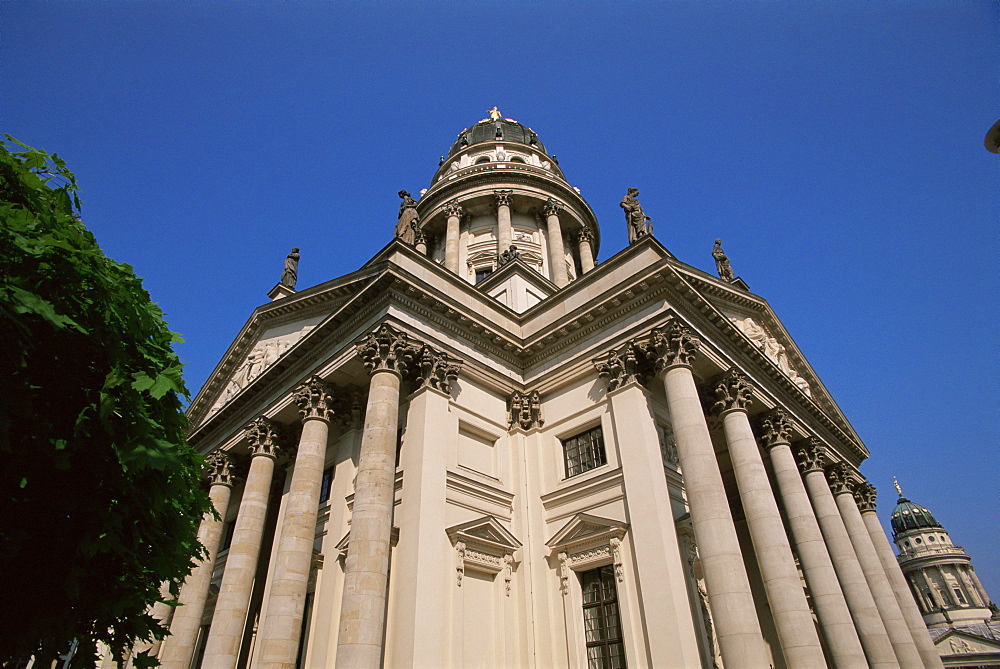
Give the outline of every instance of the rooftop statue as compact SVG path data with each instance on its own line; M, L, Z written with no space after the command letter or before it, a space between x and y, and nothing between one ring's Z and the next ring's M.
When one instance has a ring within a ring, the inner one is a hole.
M401 190L398 194L402 201L400 205L398 219L395 231L395 237L399 238L404 242L408 244L413 245L415 241L416 225L418 218L416 210L417 201L413 199L410 193L405 190Z
M718 276L726 281L731 282L734 280L734 273L730 265L730 261L721 246L722 240L717 238L712 253L713 258L715 259Z
M294 290L297 280L298 266L300 255L299 248L293 248L286 258L280 282L280 284Z
M650 217L645 215L641 205L638 200L639 190L636 188L629 188L626 195L620 203L620 206L624 209L628 231L629 244L636 242L640 238L646 235L652 234L653 231Z

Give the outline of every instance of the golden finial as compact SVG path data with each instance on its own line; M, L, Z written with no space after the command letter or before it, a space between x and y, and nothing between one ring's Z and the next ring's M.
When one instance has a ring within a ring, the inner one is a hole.
M492 120L499 120L502 118L502 114L498 110L497 106L492 107L494 108L487 110L487 112Z
M903 497L903 493L900 485L897 480L895 476L894 476L893 480L893 484L898 493L900 497Z

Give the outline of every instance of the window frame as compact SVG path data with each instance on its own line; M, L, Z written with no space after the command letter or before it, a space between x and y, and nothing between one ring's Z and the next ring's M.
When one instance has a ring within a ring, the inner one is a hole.
M589 570L576 573L580 583L584 628L585 655L588 669L627 669L627 663L623 626L614 565L608 564ZM588 588L587 579L595 575L599 580L602 598L588 602ZM614 645L620 648L620 663L616 666L612 664L613 656L611 652ZM613 607L615 622L609 622L608 611ZM596 620L599 626L595 629L588 629L588 623ZM596 632L602 637L595 640L588 638L591 632ZM594 657L591 649L599 649L599 658ZM597 611L596 616L588 617L588 611ZM600 659L599 664L593 664L594 659Z
M564 473L566 479L580 475L608 464L607 448L603 436L603 428L600 424L560 440L563 454ZM588 444L582 445L581 439L589 438ZM576 461L571 456L571 452L576 456Z

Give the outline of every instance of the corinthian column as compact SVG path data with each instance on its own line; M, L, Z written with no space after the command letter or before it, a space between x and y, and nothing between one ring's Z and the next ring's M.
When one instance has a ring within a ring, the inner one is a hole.
M199 528L198 540L207 550L207 557L193 569L180 590L177 607L170 625L170 635L163 643L162 650L161 667L172 669L188 669L192 659L200 628L220 542L223 522L227 512L232 489L232 461L228 452L216 451L206 459L210 468L211 487L209 495L218 518L210 513L206 514Z
M280 452L278 427L265 418L259 417L246 428L246 437L250 443L251 460L216 605L206 647L204 665L213 669L233 669L237 663L256 572L271 488L275 459Z
M923 664L904 619L862 518L853 494L854 485L853 472L844 462L831 467L828 472L835 499L856 554L885 627L897 659L902 669L923 669Z
M552 266L552 275L554 283L561 288L568 283L565 258L565 253L558 213L563 206L552 198L548 198L544 207L547 225L547 235L550 265Z
M578 248L581 261L581 268L583 275L593 270L595 265L592 246L593 236L593 232L588 226L584 225L579 232L577 236L578 242Z
M657 370L662 371L666 395L696 541L701 555L706 587L715 624L723 662L728 669L746 668L755 669L768 666L769 659L755 612L755 607L727 497L690 364L700 342L690 331L673 321L661 330L654 330L652 338Z
M716 401L714 407L721 417L735 475L751 538L784 658L790 667L825 667L826 663L815 625L762 459L749 420L747 409L752 400L750 385L743 375L731 369L715 386Z
M310 568L312 563L322 477L325 462L330 420L333 415L333 397L328 386L317 376L312 376L295 390L294 398L302 418L302 429L280 524L280 533L275 547L276 563L270 582L270 592L257 642L260 646L257 665L262 669L294 669L296 662Z
M853 620L870 667L886 668L899 667L893 648L861 567L840 513L823 471L824 449L813 437L799 447L800 465L804 474L807 489Z
M463 214L463 209L456 201L452 201L444 206L444 211L447 217L447 222L445 242L445 254L444 265L446 269L455 273L459 273L459 249L460 221Z
M768 449L773 471L797 552L827 646L832 664L838 669L865 669L868 665L846 601L792 453L789 441L791 425L784 411L776 408L762 422L763 441Z
M358 669L378 669L381 657L394 497L395 461L401 376L409 372L415 353L408 345L406 336L384 324L357 348L371 379L357 473L348 552L346 559L336 666Z
M875 511L877 494L875 487L868 483L856 487L854 492L861 515L871 540L908 628L925 667L929 669L937 669L943 667L940 656L935 649L918 608L899 566L898 562L878 519Z
M498 256L510 248L512 240L512 233L510 200L512 194L512 190L494 190L494 201L497 213L498 227Z

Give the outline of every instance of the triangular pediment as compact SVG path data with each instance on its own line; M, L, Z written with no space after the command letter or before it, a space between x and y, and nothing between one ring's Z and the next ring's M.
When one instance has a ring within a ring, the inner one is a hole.
M1000 652L1000 641L981 636L973 632L960 629L953 629L938 637L934 642L936 647L945 654L950 655L955 654L978 653L993 653Z
M512 259L478 284L477 288L519 314L524 312L554 294L558 289L555 285L526 263L521 257Z
M521 542L492 516L487 515L472 521L452 526L445 530L452 543L459 541L481 544L498 549L503 549L503 552L511 552L522 546Z
M576 515L545 544L551 548L556 549L562 549L591 541L604 540L614 536L620 539L625 533L628 527L626 523L582 513Z

